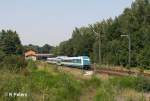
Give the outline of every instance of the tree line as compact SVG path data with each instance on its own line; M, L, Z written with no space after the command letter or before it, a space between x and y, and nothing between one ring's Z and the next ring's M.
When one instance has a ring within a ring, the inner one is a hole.
M35 45L31 44L27 45L24 46L24 51L31 50L29 49L36 51L38 53L51 53L54 47L48 44L46 44L42 46Z
M121 35L130 35L131 37L131 66L134 67L139 67L150 68L150 11L150 0L136 0L136 1L132 3L131 8L126 8L121 15L118 16L113 19L112 18L91 24L90 23L88 27L75 28L72 33L72 37L66 41L60 43L60 45L56 47L53 51L54 55L59 55L76 56L85 55L90 56L93 62L97 62L98 64L99 56L99 40L101 43L100 47L101 51L101 58L102 64L108 64L119 65L128 66L128 38L124 37L121 37Z

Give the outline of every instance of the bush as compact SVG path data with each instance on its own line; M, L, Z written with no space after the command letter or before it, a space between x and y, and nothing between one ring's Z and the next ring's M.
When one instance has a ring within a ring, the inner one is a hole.
M102 84L99 88L97 92L95 98L94 96L94 101L116 101L115 98L116 94L116 90L113 85L112 85L108 82L106 82Z
M12 55L11 56L7 56L3 59L2 66L3 68L9 70L13 72L18 72L25 68L26 68L27 64L27 63L24 58L25 57L20 56Z
M93 77L89 80L84 80L85 82L85 86L87 87L91 85L95 87L97 87L101 86L101 80L95 76L91 76Z
M144 91L145 92L150 91L150 79L142 76L137 76L139 77L117 77L110 79L111 84L120 88L131 88L132 89L133 88L138 91Z
M5 53L1 50L0 51L0 64L2 62L4 57L5 57Z
M28 70L33 71L37 69L37 65L35 61L29 60L26 62L28 63L27 66Z
M61 101L59 100L64 101L78 101L79 99L79 97L81 93L81 86L80 82L73 78L72 75L67 74L63 73L60 73L56 75L53 75L47 72L43 71L33 71L30 76L28 76L31 82L30 87L32 89L30 89L32 93L31 96L33 96L33 94L39 95L40 96L44 94L45 94L45 97L46 101ZM37 93L38 92L40 93Z
M60 88L57 90L57 95L55 96L58 96L56 100L61 101L59 100L64 101L69 101L73 99L75 100L73 101L78 101L79 99L79 97L81 93L81 84L79 83L82 83L78 81L73 78L72 75L66 74L67 73L63 73L59 75L59 82L56 83L54 87L56 88Z
M134 77L113 77L115 78L110 79L111 84L118 87L119 88L133 88L135 85L136 78Z
M136 90L140 91L149 92L150 90L150 78L144 77L143 76L139 76L139 78L138 76L135 82L135 85L134 86Z

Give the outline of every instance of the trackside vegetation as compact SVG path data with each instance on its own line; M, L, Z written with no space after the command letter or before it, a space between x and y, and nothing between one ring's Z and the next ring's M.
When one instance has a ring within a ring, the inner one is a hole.
M141 76L137 77L112 77L106 80L99 78L95 75L88 79L80 78L76 78L74 75L66 73L62 71L56 70L54 65L44 64L46 69L38 69L38 66L35 64L42 64L43 66L43 63L38 62L38 63L29 60L27 69L28 73L21 72L19 73L12 72L8 72L1 70L0 71L1 74L0 79L1 80L0 85L0 100L5 101L61 101L79 101L83 96L86 97L91 96L87 93L91 93L90 89L94 90L95 95L92 95L92 100L95 101L115 101L120 98L125 100L126 101L147 101L144 99L146 99L144 95L141 94L143 94L150 91L150 79ZM14 97L4 96L4 94L10 92L18 92L27 93L28 97ZM128 92L133 92L132 96L128 95ZM127 96L122 96L121 94L123 94ZM130 99L131 100L126 100L126 99Z

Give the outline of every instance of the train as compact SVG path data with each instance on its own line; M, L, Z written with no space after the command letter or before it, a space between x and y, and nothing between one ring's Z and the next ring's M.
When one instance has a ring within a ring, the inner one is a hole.
M57 56L59 57L51 58L47 58L47 62L53 64L64 66L73 67L85 69L90 69L91 67L91 62L89 57L87 56L79 56L75 57L61 56Z

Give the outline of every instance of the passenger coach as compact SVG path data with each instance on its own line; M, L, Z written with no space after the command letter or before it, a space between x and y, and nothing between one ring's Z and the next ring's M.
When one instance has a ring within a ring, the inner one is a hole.
M48 58L48 62L50 63L54 63L58 65L62 65L72 67L77 67L87 69L89 69L91 64L90 62L90 58L88 56L84 56L72 57L68 57L64 56L66 57L60 57L52 58Z

